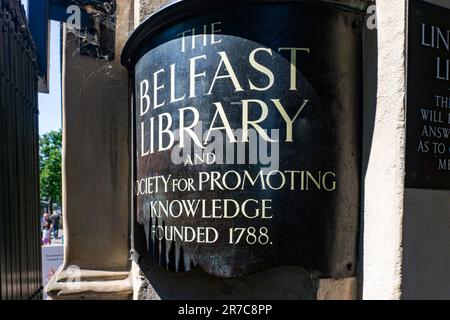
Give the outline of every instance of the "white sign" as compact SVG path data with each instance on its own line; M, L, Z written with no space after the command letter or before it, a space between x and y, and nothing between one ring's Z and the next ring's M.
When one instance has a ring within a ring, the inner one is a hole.
M59 267L63 264L64 260L64 245L51 245L49 246L42 246L42 276L43 286L45 286L53 275L55 274ZM44 300L47 300L47 296L44 292Z

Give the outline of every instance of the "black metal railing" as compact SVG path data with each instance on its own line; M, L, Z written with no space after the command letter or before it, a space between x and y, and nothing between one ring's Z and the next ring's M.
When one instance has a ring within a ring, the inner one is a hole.
M19 0L0 0L0 159L0 299L42 299L39 203L38 113L37 100L37 66L34 46L27 25L24 10Z

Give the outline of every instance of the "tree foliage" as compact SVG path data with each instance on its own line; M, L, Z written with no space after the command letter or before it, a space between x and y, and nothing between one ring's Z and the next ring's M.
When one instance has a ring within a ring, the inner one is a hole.
M62 133L60 129L59 131L54 131L41 135L40 140L40 151L39 155L40 159L40 181L41 199L49 202L51 210L53 204L61 205L62 197L62 180L61 176L62 150Z

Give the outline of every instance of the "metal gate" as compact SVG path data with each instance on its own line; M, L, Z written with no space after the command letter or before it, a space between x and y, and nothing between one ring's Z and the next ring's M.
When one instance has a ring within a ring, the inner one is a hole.
M39 199L39 181L37 82L37 66L34 46L28 29L24 10L19 0L0 0L0 288L0 299L41 299L41 262L40 239Z

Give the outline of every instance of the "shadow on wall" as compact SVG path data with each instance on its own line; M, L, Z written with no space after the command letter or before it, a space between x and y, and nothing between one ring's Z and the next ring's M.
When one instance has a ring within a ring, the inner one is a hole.
M358 286L358 299L362 299L363 294L364 274L363 265L364 267L364 225L365 189L365 180L367 172L371 150L376 114L378 83L378 55L377 32L377 28L369 28L370 22L367 20L371 18L369 14L365 18L363 32L363 103L362 158L361 195L360 216L359 249L358 270L357 274Z
M140 300L169 299L191 300L198 299L238 299L255 299L312 300L316 299L320 280L311 278L307 271L299 267L280 267L244 277L228 279L215 277L210 275L198 268L186 273L174 273L157 266L151 259L143 257L138 265L145 277L137 295Z
M405 202L403 224L403 234L402 245L403 249L402 270L402 299L450 299L450 257L449 253L450 237L450 191L440 190L405 189Z

